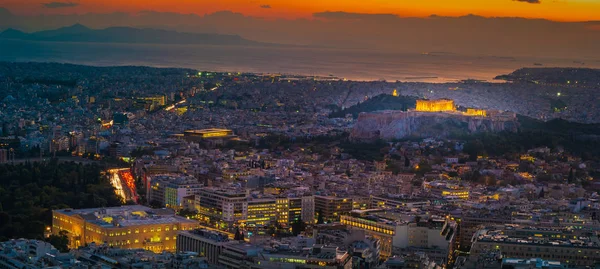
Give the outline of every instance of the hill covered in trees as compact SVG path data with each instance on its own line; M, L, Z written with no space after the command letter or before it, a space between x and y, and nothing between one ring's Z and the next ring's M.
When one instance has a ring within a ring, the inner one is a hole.
M546 122L524 116L518 115L518 119L522 130L529 131L544 131L552 133L562 134L583 135L600 135L600 124L588 124L573 122L561 119L554 119Z
M384 94L382 94L369 99L361 103L355 105L348 108L343 109L339 109L333 112L328 116L331 118L342 118L351 113L354 118L358 118L358 115L362 112L370 112L384 110L400 110L405 111L409 109L415 109L417 97L405 96L395 96Z
M499 155L523 152L529 149L540 147L548 147L552 149L556 149L560 148L583 158L583 160L593 160L600 161L600 124L586 124L571 122L560 119L556 119L546 122L519 115L518 117L520 128L518 132L482 133L454 137L462 140L469 141L465 147L465 152L469 153L473 159L478 155Z
M84 208L118 206L122 204L121 200L115 193L114 189L106 176L102 175L102 167L96 164L63 163L53 160L45 163L27 163L14 165L8 164L0 165L0 242L12 238L41 238L45 228L51 224L53 209L68 208Z

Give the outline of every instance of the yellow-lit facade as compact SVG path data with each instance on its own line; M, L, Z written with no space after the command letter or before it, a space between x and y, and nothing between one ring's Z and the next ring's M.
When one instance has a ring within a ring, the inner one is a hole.
M248 227L266 227L276 222L277 216L276 212L277 208L276 200L272 199L260 199L258 200L252 200L248 202L247 214L246 225Z
M379 240L381 244L380 253L381 258L386 258L391 257L392 253L393 242L393 238L396 233L396 227L391 225L366 219L354 217L349 215L343 215L339 218L341 223L350 227L360 229L365 231L369 235Z
M416 105L416 111L423 112L447 112L456 111L456 108L453 100L445 99L441 99L437 100L417 100Z
M184 136L191 137L197 137L205 139L210 138L221 138L231 136L233 136L233 131L228 129L204 129L202 130L189 130L184 132Z
M141 221L136 224L124 226L112 224L113 220L112 217L105 217L100 220L86 221L80 214L68 215L53 210L52 233L57 235L62 231L67 231L67 235L69 239L69 248L76 248L84 246L91 243L102 244L106 244L110 247L128 249L144 249L158 253L165 251L173 252L176 251L176 244L177 234L179 231L192 230L200 227L197 222L181 218L171 222L167 221L163 223L150 221L145 222Z
M150 96L148 97L139 97L138 99L144 100L145 101L149 101L153 103L160 104L158 105L164 106L166 103L166 97L164 96Z
M289 220L289 200L286 198L277 198L276 201L276 206L277 220L278 224L284 227L288 226Z
M302 198L298 197L300 198L288 198L287 200L289 201L288 206L289 204L288 213L289 211L288 218L288 222L290 225L297 221L302 221ZM314 214L313 212L311 219L314 219Z
M290 221L289 218L289 200L286 198L279 198L275 199L264 199L250 200L248 203L246 225L249 227L265 227L277 223L283 227L287 227ZM301 210L300 206L297 210Z
M451 184L440 186L432 184L426 183L425 186L428 190L434 194L441 196L445 198L455 197L466 200L470 198L470 192L465 188L457 185Z
M470 116L474 116L487 117L487 111L485 110L480 109L468 108L465 114L466 115Z
M442 198L443 197L457 197L461 199L465 199L465 200L469 199L469 191L465 190L458 190L448 189L441 191Z
M352 202L352 209L355 210L364 210L369 209L371 204L371 200L370 197L353 197Z

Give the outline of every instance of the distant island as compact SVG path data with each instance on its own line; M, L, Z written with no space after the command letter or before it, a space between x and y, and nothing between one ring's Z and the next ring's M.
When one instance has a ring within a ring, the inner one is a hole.
M520 82L540 84L544 85L567 86L571 86L595 88L600 87L600 69L584 68L553 68L537 67L535 68L522 68L517 70L510 74L497 76L495 79L500 80L504 80L514 82Z
M247 45L273 45L248 40L236 35L227 35L203 33L184 33L173 31L154 29L142 29L127 27L112 27L104 29L92 29L80 24L75 25L54 30L41 31L32 33L27 33L14 29L8 29L0 33L0 38L33 41L62 42L80 42L103 43L171 44L192 44L215 45L232 45L236 46Z

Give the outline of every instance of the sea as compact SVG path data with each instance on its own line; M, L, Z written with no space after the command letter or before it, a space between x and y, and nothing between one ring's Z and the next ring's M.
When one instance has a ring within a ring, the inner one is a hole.
M277 46L234 46L188 45L125 44L103 43L76 43L46 42L0 39L0 61L19 62L54 62L101 66L120 66L129 65L142 66L191 68L202 71L237 72L331 76L353 80L370 81L374 80L428 82L439 83L473 79L493 82L497 75L507 74L521 67L585 67L600 68L600 61L596 59L588 62L576 59L541 58L529 57L507 57L492 55L466 55L442 52L395 53L353 49L342 49L307 47Z

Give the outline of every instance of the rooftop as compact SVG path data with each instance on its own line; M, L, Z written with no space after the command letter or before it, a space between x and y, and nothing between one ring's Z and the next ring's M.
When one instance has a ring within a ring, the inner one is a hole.
M196 223L195 221L186 219L185 217L176 216L174 211L169 209L154 209L139 205L129 205L120 207L102 208L78 209L67 209L55 210L55 212L71 216L77 215L86 220L86 222L98 225L104 227L124 227L144 225L157 224L186 223Z
M184 132L188 133L199 134L216 133L226 132L230 132L233 130L226 129L212 128L208 128L210 129L192 130L187 130Z
M515 225L503 225L481 230L476 235L477 241L488 242L501 242L511 244L521 244L544 245L562 247L597 248L600 249L600 241L597 235L591 232L577 231L566 229L548 228L530 227L526 227Z
M195 229L197 230L187 231L181 232L181 234L185 234L194 236L207 239L216 242L224 243L225 242L230 242L229 238L227 234L209 230L203 229Z

